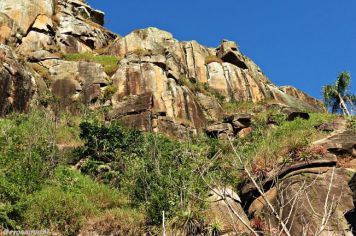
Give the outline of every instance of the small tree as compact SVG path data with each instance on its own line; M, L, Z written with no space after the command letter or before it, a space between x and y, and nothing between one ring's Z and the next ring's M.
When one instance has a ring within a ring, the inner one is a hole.
M327 107L331 107L332 113L337 113L341 110L343 114L349 116L354 113L354 109L356 102L356 95L350 94L348 90L350 86L351 82L351 77L350 73L344 71L339 74L335 83L336 84L330 84L323 87L323 95L324 101ZM352 109L350 114L349 107Z

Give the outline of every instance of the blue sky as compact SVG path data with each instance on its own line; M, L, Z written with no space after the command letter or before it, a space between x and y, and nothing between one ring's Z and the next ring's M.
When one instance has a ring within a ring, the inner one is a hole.
M232 0L217 1L209 0L181 0L177 1L157 0L150 1L146 0L88 0L90 5L106 13L106 26L113 31L123 36L136 29L152 26L169 31L179 40L196 40L205 46L216 47L223 38L235 41L240 45L241 51L256 62L270 79L277 85L292 85L316 97L321 99L321 87L326 84L334 82L338 73L344 70L351 72L354 76L352 93L356 93L356 0L350 0Z

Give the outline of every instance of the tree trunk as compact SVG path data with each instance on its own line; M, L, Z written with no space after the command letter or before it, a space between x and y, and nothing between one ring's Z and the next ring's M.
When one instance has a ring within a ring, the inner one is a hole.
M351 108L351 115L355 114L355 107L354 102L349 98L351 97L347 96L347 99L350 104Z
M340 94L338 94L340 102L340 106L343 111L344 115L350 116L350 112L349 112L347 107L345 103L343 98L342 98Z

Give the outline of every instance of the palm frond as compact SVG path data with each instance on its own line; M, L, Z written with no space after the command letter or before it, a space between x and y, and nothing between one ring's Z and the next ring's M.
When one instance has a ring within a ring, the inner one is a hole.
M349 72L344 71L339 74L335 84L338 92L342 97L346 92L351 82L351 76Z
M324 86L322 91L324 100L325 103L329 103L329 102L338 98L338 95L337 86L333 85L327 85L325 86Z

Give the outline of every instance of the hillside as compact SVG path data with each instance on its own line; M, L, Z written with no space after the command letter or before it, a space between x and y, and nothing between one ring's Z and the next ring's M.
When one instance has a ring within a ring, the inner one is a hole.
M0 230L44 229L47 234L72 235L200 235L311 235L352 235L356 217L354 207L356 196L355 178L356 164L353 159L356 155L356 122L354 118L328 114L322 102L291 86L277 87L250 58L242 53L235 42L224 40L215 48L208 48L195 41L180 42L170 33L153 27L136 30L122 38L104 27L104 13L79 0L1 0L0 6Z

